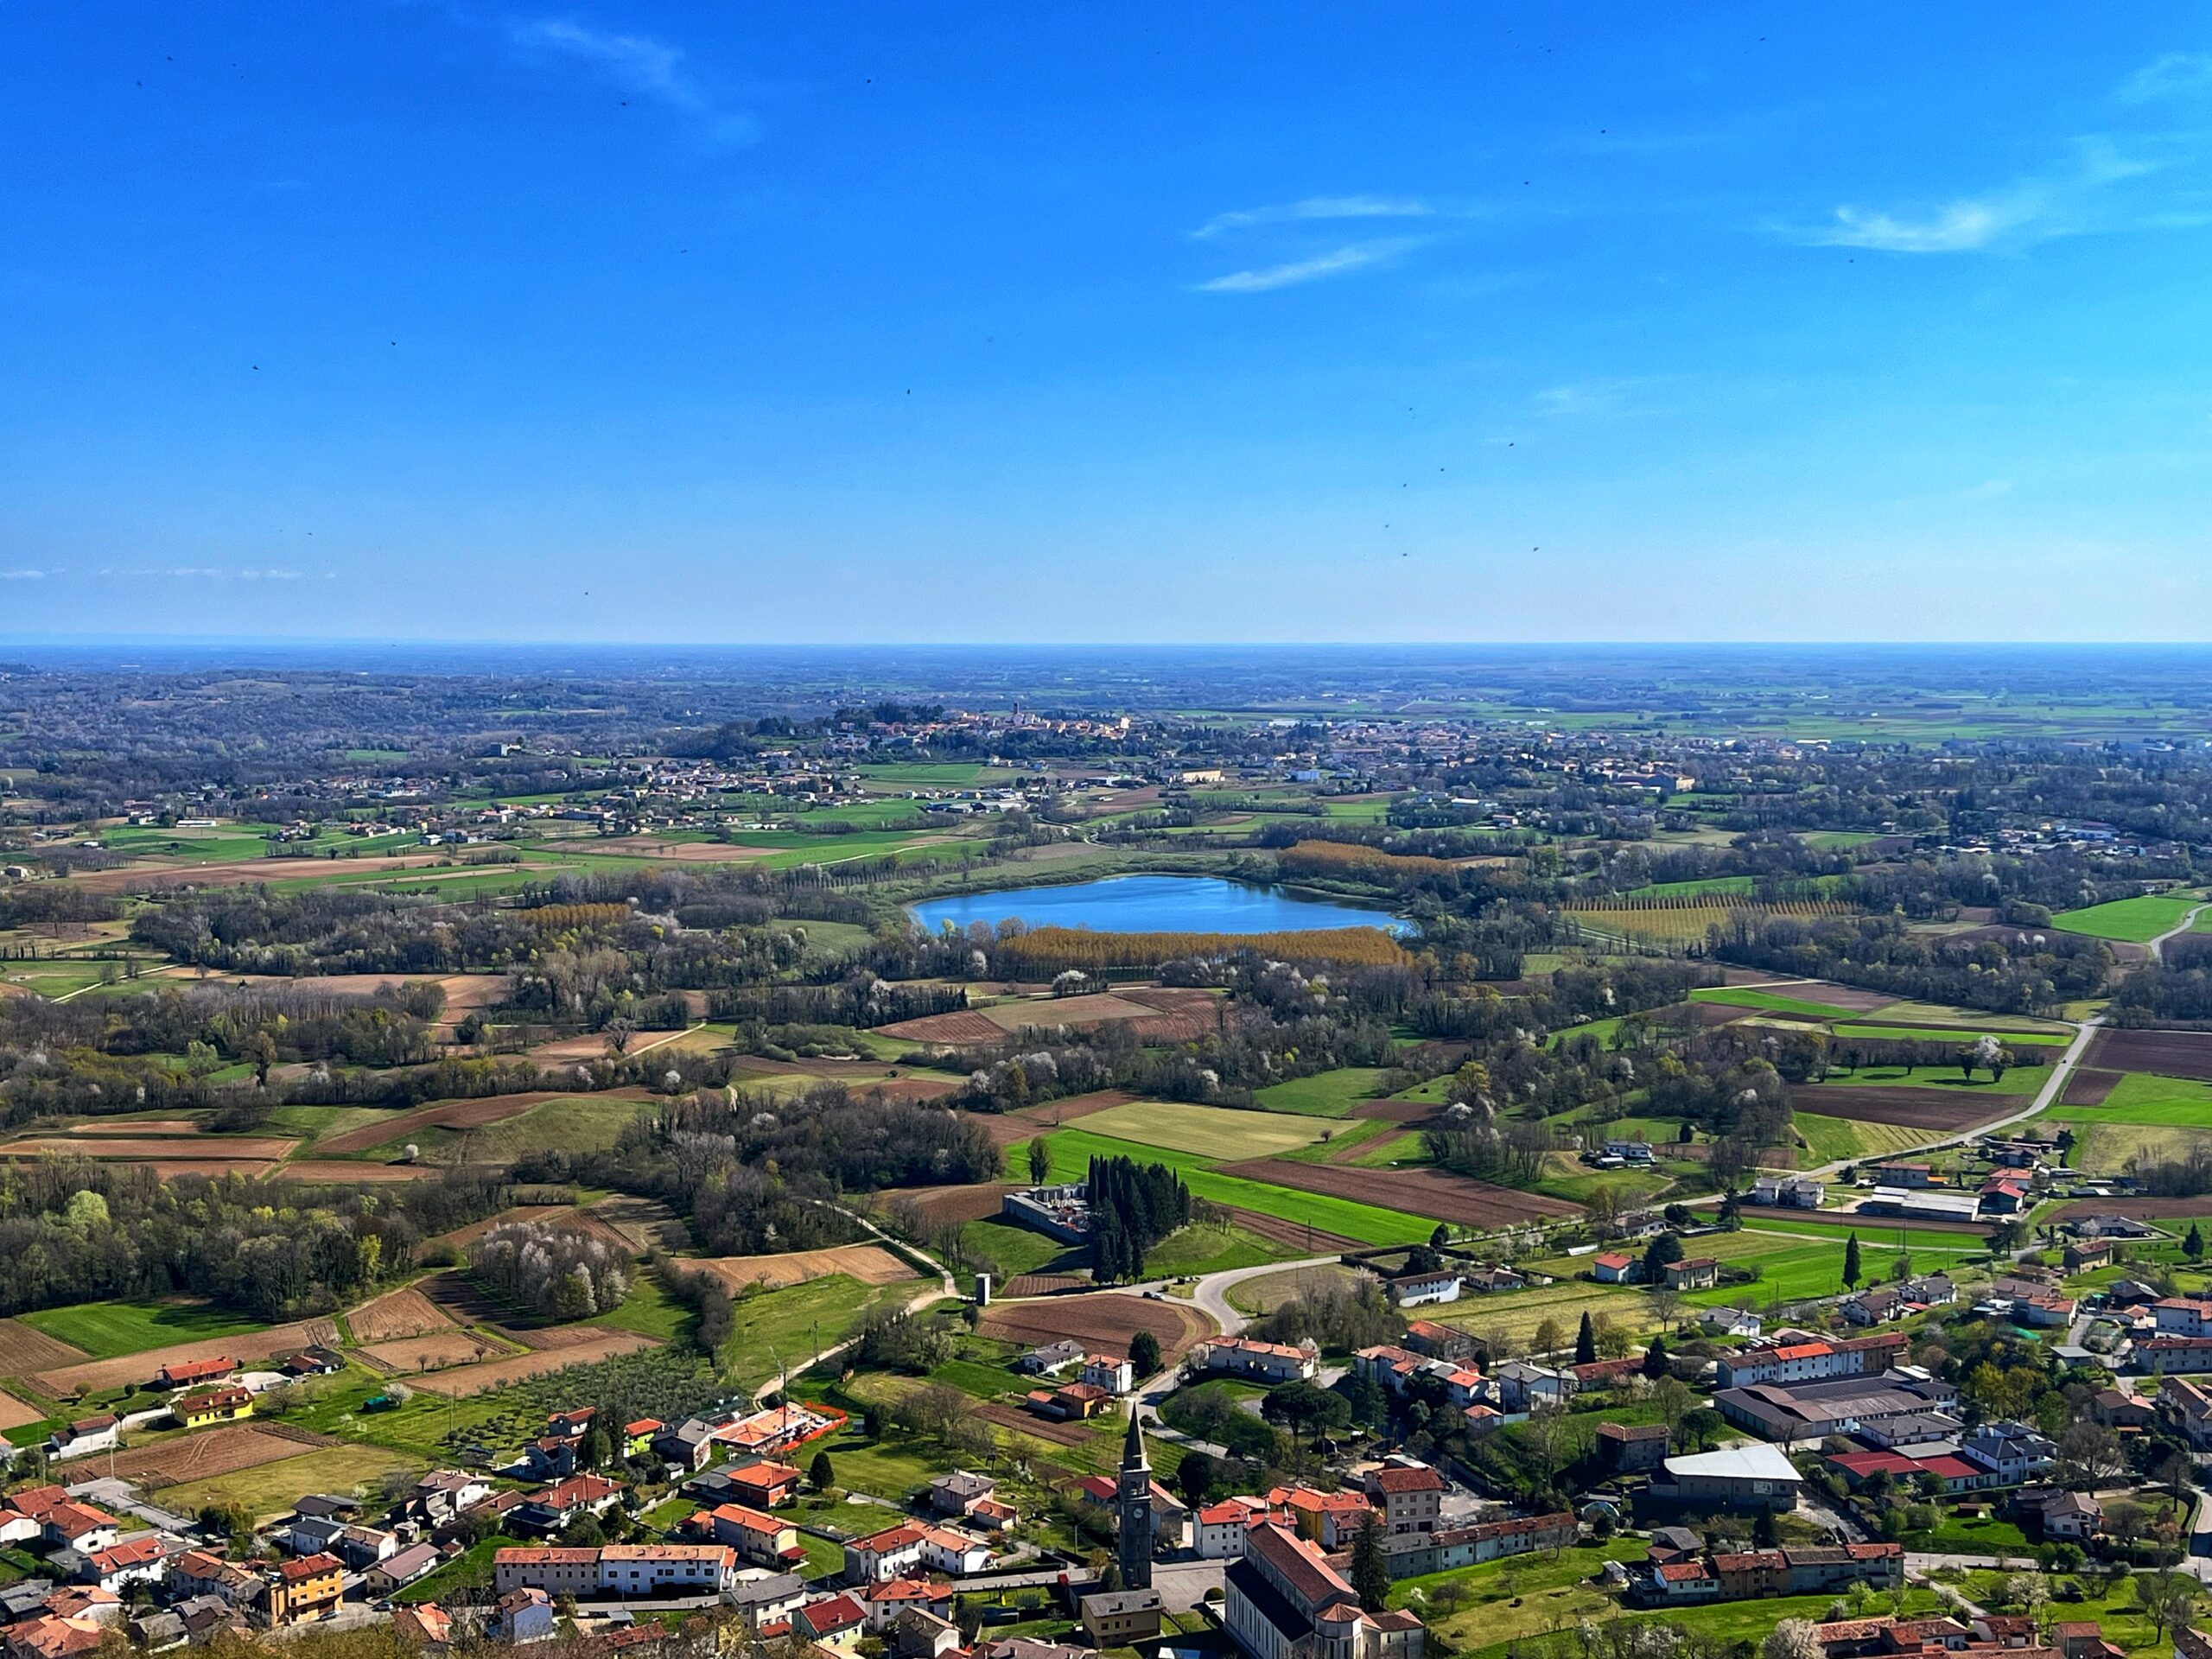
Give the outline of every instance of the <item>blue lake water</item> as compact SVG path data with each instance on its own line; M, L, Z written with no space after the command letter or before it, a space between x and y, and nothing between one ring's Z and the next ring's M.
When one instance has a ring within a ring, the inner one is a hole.
M997 891L929 900L909 907L917 922L932 932L948 920L958 927L1016 918L1031 926L1061 925L1109 931L1202 931L1231 933L1307 931L1361 925L1398 926L1388 912L1297 896L1285 890L1206 877L1134 875L1067 885Z

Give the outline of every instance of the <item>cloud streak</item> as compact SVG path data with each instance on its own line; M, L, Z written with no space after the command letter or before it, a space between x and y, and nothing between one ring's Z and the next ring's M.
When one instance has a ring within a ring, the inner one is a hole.
M2141 68L2122 83L2115 94L2124 103L2139 105L2171 98L2194 96L2212 91L2212 53L2168 53Z
M2071 164L2042 176L2025 179L2003 189L1953 200L1917 212L1879 210L1847 204L1835 208L1833 223L1802 232L1798 238L1812 245L1850 247L1902 254L1960 253L2017 247L2062 237L2168 226L2179 222L2172 214L2131 213L2111 199L2114 188L2160 170L2161 162L2124 156L2109 139L2094 136L2078 141Z
M1344 246L1303 259L1231 272L1194 285L1199 293L1245 294L1267 292L1302 284L1390 263L1417 244L1417 238L1382 238Z
M1360 195L1308 198L1294 202L1224 213L1191 233L1195 238L1207 238L1229 232L1262 226L1287 223L1431 217L1436 210L1418 199Z
M684 67L683 49L651 36L601 30L565 17L510 18L507 29L511 42L525 54L567 59L594 69L619 87L657 102L691 121L713 143L733 146L753 143L760 136L759 123L750 113L723 109L702 90Z

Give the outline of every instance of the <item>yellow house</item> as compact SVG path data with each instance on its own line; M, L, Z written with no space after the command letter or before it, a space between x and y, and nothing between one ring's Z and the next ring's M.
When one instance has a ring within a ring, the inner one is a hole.
M245 1418L252 1414L253 1396L245 1387L230 1386L182 1396L172 1402L172 1414L187 1427L196 1427Z

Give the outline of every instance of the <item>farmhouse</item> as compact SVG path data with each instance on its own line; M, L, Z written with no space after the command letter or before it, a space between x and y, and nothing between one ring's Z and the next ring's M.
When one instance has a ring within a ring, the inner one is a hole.
M237 1369L236 1362L226 1355L202 1359L175 1362L163 1366L153 1377L149 1387L168 1391L207 1384L231 1376Z
M1592 1276L1600 1282L1615 1283L1630 1283L1641 1278L1642 1264L1638 1257L1622 1252L1605 1252L1592 1257Z
M176 1419L187 1427L197 1427L251 1416L253 1409L253 1395L243 1387L230 1386L181 1395L174 1400L170 1408Z
M1717 1285L1719 1266L1719 1259L1708 1256L1683 1259L1664 1264L1662 1268L1663 1281L1668 1287L1683 1291L1710 1288Z
M1388 1281L1392 1298L1402 1307L1457 1301L1461 1294L1465 1278L1456 1270L1440 1270L1429 1272L1401 1274Z
M1276 1382L1313 1379L1319 1368L1319 1348L1310 1339L1298 1346L1238 1338L1228 1338L1204 1344L1193 1357L1204 1370Z

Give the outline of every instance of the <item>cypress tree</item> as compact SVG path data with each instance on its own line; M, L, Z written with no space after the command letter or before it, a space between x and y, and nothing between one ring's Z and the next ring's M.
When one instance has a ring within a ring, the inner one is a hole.
M1861 1277L1862 1268L1859 1243L1854 1232L1847 1236L1842 1274L1842 1282L1847 1287L1854 1287Z
M1575 1347L1575 1363L1588 1364L1595 1362L1597 1356L1596 1338L1591 1312L1586 1308L1581 1316Z

